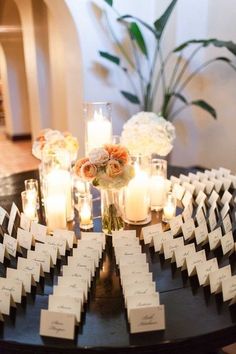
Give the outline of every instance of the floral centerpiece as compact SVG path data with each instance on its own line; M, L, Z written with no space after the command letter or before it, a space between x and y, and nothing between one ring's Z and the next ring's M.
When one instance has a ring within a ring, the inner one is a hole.
M61 132L57 130L47 129L43 129L39 135L33 143L32 152L35 157L42 160L43 153L48 152L55 152L59 150L65 150L69 152L71 160L72 161L76 160L78 149L79 149L79 145L78 141L76 137L72 136L72 134L68 132Z
M101 190L102 210L102 222L103 230L110 234L114 230L122 229L124 225L120 208L119 192L134 176L134 171L133 167L130 163L129 153L127 149L120 145L114 145L105 145L102 147L91 150L87 157L78 160L75 165L74 169L76 174L82 178L83 180L91 182L93 185Z
M172 150L173 146L173 142L175 138L175 129L174 125L163 118L164 117L159 116L152 112L140 112L130 118L124 125L123 130L121 136L121 141L123 145L127 147L131 155L136 156L136 155L149 156L153 154L157 154L161 156L166 156Z

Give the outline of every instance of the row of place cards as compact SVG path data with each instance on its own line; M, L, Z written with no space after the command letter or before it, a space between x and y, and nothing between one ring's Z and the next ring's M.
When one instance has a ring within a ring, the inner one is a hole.
M121 231L113 232L112 236L112 240L115 253L116 262L120 270L121 283L123 291L129 324L131 333L135 333L151 331L164 330L165 328L165 314L164 305L160 305L159 294L156 290L156 285L152 278L152 273L149 272L149 266L146 259L146 254L142 253L138 238L136 236L136 230L128 230L126 231Z
M69 339L74 339L75 333L75 326L80 323L84 303L87 302L89 289L91 285L91 281L95 274L95 270L99 265L99 261L102 257L102 253L105 247L105 235L101 233L86 232L81 234L81 238L78 242L77 248L73 248L73 255L68 257L68 264L62 267L62 276L58 277L58 284L53 287L53 294L49 295L48 310L41 310L40 325L40 335L45 336Z

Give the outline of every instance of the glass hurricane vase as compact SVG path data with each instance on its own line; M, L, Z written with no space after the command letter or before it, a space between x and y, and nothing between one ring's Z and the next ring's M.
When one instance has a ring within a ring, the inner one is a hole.
M121 230L124 226L124 222L122 217L123 197L123 189L102 189L101 192L101 211L102 225L102 229L106 234L111 235L113 230L114 231Z

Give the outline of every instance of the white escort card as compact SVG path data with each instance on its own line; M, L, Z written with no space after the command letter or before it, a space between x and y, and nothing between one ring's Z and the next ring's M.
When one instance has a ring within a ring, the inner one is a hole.
M226 279L231 277L231 269L230 265L227 265L227 266L220 268L219 269L215 271L210 273L209 275L210 289L211 293L218 293L222 291L222 281Z
M209 277L210 273L215 271L218 270L218 263L216 258L213 258L196 266L196 270L199 282L199 284L205 286L209 285Z
M124 266L128 266L134 264L142 264L146 263L146 254L142 253L138 254L136 254L131 256L127 256L125 255L120 257L119 267L120 265L120 267Z
M204 192L205 190L205 184L196 180L195 179L192 183L195 187L195 195L199 195L197 194L201 191Z
M88 240L92 242L95 240L99 242L102 242L103 250L105 247L105 243L106 241L105 234L101 232L81 232L81 240L86 239L84 240ZM136 234L135 235L136 237Z
M4 244L9 255L16 257L16 253L18 252L21 253L21 250L17 240L13 237L7 234L4 234L3 242L3 246Z
M231 254L234 250L234 240L233 236L232 231L230 231L220 239L223 255L230 253Z
M9 219L9 215L5 209L0 206L0 225L3 225L4 220L7 216Z
M123 279L126 275L141 276L146 273L149 272L149 264L147 263L143 263L145 264L138 264L130 265L129 267L125 267L125 266L120 268L121 282L121 286L123 282Z
M232 171L223 167L221 167L220 166L219 171L224 174L221 174L225 177L228 177L230 174L231 172Z
M17 240L19 244L19 246L24 248L28 250L30 250L32 245L34 244L33 236L31 232L25 230L20 228L18 228L17 231Z
M40 276L44 276L41 263L39 263L31 259L21 258L23 257L18 257L17 269L20 270L22 270L28 273L32 274L34 282L33 281L32 285L36 285L35 282L39 282L40 278Z
M21 303L21 299L24 294L25 296L24 288L23 290L23 285L22 281L11 278L4 278L0 277L0 292L5 291L5 292L9 292L12 295L14 302L19 303Z
M112 243L114 247L115 247L118 241L124 239L129 240L133 240L137 242L139 242L138 238L136 236L136 230L123 230L121 231L113 231L112 234Z
M205 262L206 261L206 257L205 250L200 250L202 251L199 251L186 257L186 264L187 268L188 276L192 276L196 274L196 266Z
M217 221L215 212L214 210L209 214L208 219L208 223L211 231L212 231L216 228L217 224Z
M195 217L198 224L198 226L199 226L205 223L206 221L206 219L202 208L201 208L197 210L196 215Z
M184 197L182 199L182 203L185 208L191 203L192 203L193 196L192 195L189 191L185 191Z
M49 311L53 311L63 313L71 314L75 315L77 323L79 323L81 318L81 301L79 297L73 297L53 295L49 295L49 300L48 307Z
M90 240L82 239L78 241L78 248L82 249L95 250L96 250L100 258L102 257L103 245L101 241L94 240L92 243Z
M177 199L181 201L183 197L185 192L185 188L182 186L176 183L177 184L174 184L172 192L176 198Z
M76 244L76 239L74 231L67 230L61 229L57 229L53 231L53 236L63 239L65 239L67 244L67 249L73 248L73 244Z
M214 187L214 183L212 181L205 179L204 180L203 178L202 183L205 184L205 193L209 196L212 192Z
M0 313L6 315L10 315L10 311L11 307L16 307L15 303L11 294L9 291L0 291Z
M35 245L35 251L37 252L41 252L45 253L47 258L48 258L48 255L50 255L52 260L52 264L50 264L51 268L53 263L53 265L56 265L57 261L57 258L60 258L58 247L46 244L40 243L37 242Z
M223 195L220 201L220 202L223 206L225 203L230 203L230 202L232 198L232 194L230 193L226 190Z
M31 223L30 217L29 219L24 213L21 213L20 220L20 228L26 231L30 231Z
M207 242L208 238L208 231L207 227L206 222L205 222L196 227L194 233L195 231L195 238L197 245L201 244L205 244Z
M179 215L173 218L169 221L169 225L172 232L172 234L173 236L178 234L181 230L181 227L183 223L182 215Z
M194 180L200 180L200 176L198 172L196 174L191 172L188 174L188 175L192 183Z
M152 243L153 239L153 236L157 235L163 231L161 222L157 224L151 225L143 227L141 233L142 231L142 238L144 239L144 243L147 244Z
M73 256L77 258L78 259L85 258L90 258L95 267L98 267L99 263L99 252L97 249L89 248L74 248L73 251Z
M186 220L185 223L183 223L181 227L182 229L183 235L185 240L189 240L194 237L195 226L194 221L191 217L190 219Z
M220 227L218 227L218 228L208 234L208 238L209 242L210 250L215 250L219 245L220 247L220 241L222 237L222 231Z
M93 262L91 259L92 258L81 257L78 259L75 257L70 257L69 255L68 260L68 266L75 268L82 267L80 268L85 268L89 269L90 272L92 276L94 276L95 270L94 260Z
M46 336L59 338L70 339L74 339L75 329L76 320L75 315L71 314L56 312L46 310L42 309L44 310L41 310L40 323L40 335L42 336Z
M47 231L47 227L44 225L42 225L32 221L30 230L33 235L35 240L44 243L46 241Z
M159 293L153 293L155 294L147 295L133 296L127 297L127 308L128 320L129 318L130 310L133 309L143 308L150 307L159 306L160 304Z
M152 280L152 273L144 273L141 275L135 275L137 276L132 275L128 274L130 275L123 276L122 283L123 291L125 295L126 293L126 289L129 289L129 287L133 287L133 285L140 284L148 284L148 285L153 283Z
M171 259L173 255L173 254L176 249L184 246L184 241L183 237L179 237L172 240L166 241L163 243L163 247L164 255L165 259Z
M223 300L224 302L233 299L236 295L236 275L235 275L222 281L222 286Z
M7 268L7 270L6 277L9 279L13 279L22 281L24 289L27 293L30 293L31 291L31 287L34 282L33 283L33 278L32 274L26 272L22 270L17 269Z
M10 258L8 253L6 249L6 246L4 244L0 243L0 262L3 263L4 263L4 259L7 258L9 259Z
M182 215L184 222L185 222L192 217L193 213L193 207L192 203L189 203L187 207L185 207L182 213Z
M207 205L213 205L213 204L218 202L220 198L218 193L214 190L213 190L209 198L208 199L207 203L209 204Z
M58 277L58 286L63 286L69 288L78 290L82 290L84 294L84 298L86 302L87 301L88 291L88 284L86 279L78 278L70 276L65 276L61 277Z
M70 276L78 278L81 278L86 280L88 284L89 287L91 283L91 274L88 268L83 268L79 267L75 268L68 266L64 265L62 269L63 276Z
M163 232L160 235L153 237L154 244L154 248L155 252L163 252L163 242L173 239L173 235L171 230Z
M222 179L221 177L221 182L223 182L223 188L226 192L231 186L231 180L227 178L223 177Z
M136 283L132 284L132 287L128 287L125 289L123 289L125 296L125 303L127 298L127 297L137 295L147 295L154 294L156 291L155 286L155 282L145 281L144 281L140 283Z
M214 188L217 193L219 193L223 185L223 182L222 181L215 178L210 178L210 179L214 184Z
M127 247L116 247L115 251L116 263L117 264L121 263L120 262L120 258L123 256L131 256L142 253L141 252L141 246L139 245L135 246L131 247L133 248Z
M179 247L175 249L173 254L172 256L171 263L176 262L176 267L179 268L181 267L183 271L184 270L186 269L186 257L196 253L195 245L194 243L190 243L190 244Z
M181 182L181 183L186 182L190 182L191 181L190 177L183 174L181 174L180 173L179 178Z
M27 253L27 259L35 261L41 264L42 266L43 272L47 272L48 273L50 272L50 268L54 266L53 265L51 257L49 252L44 250L38 250L32 251L34 250L28 250Z
M186 191L188 191L193 195L195 191L195 186L193 184L186 182L183 183L183 187L184 187Z
M200 190L195 200L196 204L199 205L200 205L205 202L205 201L207 197L205 193L201 190Z
M53 295L59 296L63 296L79 298L81 302L81 306L82 306L85 300L84 296L84 292L83 289L81 289L73 288L61 285L59 285L53 287ZM81 308L81 311L83 311L83 308Z
M20 213L15 203L13 201L11 208L9 218L8 226L7 230L10 236L11 234L12 236L12 233L15 221L18 215L19 217L20 215Z
M226 216L229 210L230 210L229 203L225 203L223 207L220 212L221 217L223 220Z
M45 244L58 248L59 254L61 256L65 256L66 252L66 240L55 236L49 236L45 238Z
M164 305L160 305L158 306L148 307L136 309L131 309L129 313L130 329L131 333L136 333L150 331L164 330L165 328L165 314Z

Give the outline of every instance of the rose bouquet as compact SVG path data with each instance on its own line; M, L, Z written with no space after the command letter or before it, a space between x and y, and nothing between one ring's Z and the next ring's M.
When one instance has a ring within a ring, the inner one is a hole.
M41 160L44 153L56 152L60 150L67 150L70 155L71 161L75 161L79 147L78 141L76 137L72 136L72 134L68 132L61 132L57 130L47 129L43 129L40 133L36 139L33 144L32 150L32 154L37 158Z
M124 125L121 137L121 141L123 145L127 147L131 155L137 155L150 156L153 154L157 154L161 156L165 156L172 150L173 146L173 142L175 138L175 129L174 125L166 120L162 117L155 114L151 112L139 112L139 113L131 117Z
M119 193L117 193L121 188L127 185L130 180L134 177L134 171L133 167L129 162L130 160L128 151L125 147L118 145L105 145L104 147L92 149L88 156L77 161L74 168L76 174L82 178L83 180L91 182L97 188L101 189L102 203L102 225L104 230L110 233L114 230L120 230L123 226L122 214L120 208Z

